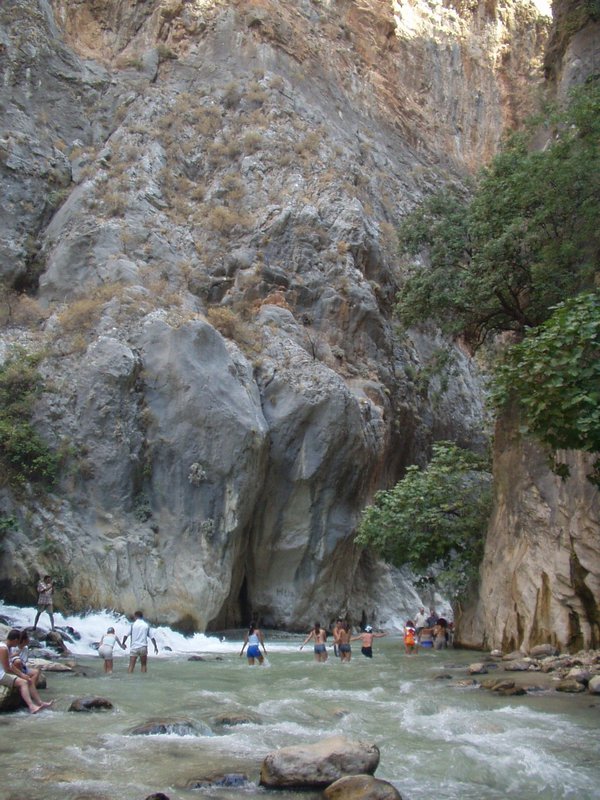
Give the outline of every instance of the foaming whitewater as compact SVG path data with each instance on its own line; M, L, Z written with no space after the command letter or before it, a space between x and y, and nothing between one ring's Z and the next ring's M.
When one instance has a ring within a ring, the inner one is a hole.
M392 634L378 641L372 659L362 657L359 646L353 647L351 662L342 664L329 647L329 663L316 664L312 648L298 649L305 636L265 630L270 667L248 666L247 657L240 657L242 631L227 632L227 639L199 634L188 638L163 625L154 631L161 655L150 654L147 674L128 672L128 652L116 650L114 674L106 675L94 645L110 625L122 636L128 631L129 619L111 610L75 616L56 614L56 625L69 635L76 668L71 672L48 672L46 696L56 701L52 709L32 717L24 711L3 717L2 759L14 796L64 800L66 795L141 798L162 790L172 800L196 800L203 792L191 787L204 776L235 773L249 776L242 789L218 789L221 800L264 800L264 790L257 785L262 760L270 752L290 745L311 743L336 734L375 744L382 754L376 777L392 782L405 800L503 800L508 797L520 800L600 800L598 703L593 697L567 696L553 691L545 675L548 692L508 698L481 689L461 687L470 663L481 658L481 653L430 651L406 657L401 636ZM112 710L87 715L68 713L74 698L97 695L112 702ZM0 604L0 616L16 627L31 627L36 610ZM139 727L160 720L166 732L137 736ZM527 681L536 684L541 676L527 675ZM282 800L300 796L285 791ZM192 660L190 654L214 654ZM23 745L34 740L34 749Z
M115 611L106 609L81 615L64 615L59 612L54 612L55 627L66 635L68 649L75 655L95 655L99 640L109 627L114 627L116 635L120 638L129 633L131 622L126 616ZM242 642L241 638L228 639L224 637L210 636L199 633L187 637L166 626L152 626L152 631L157 643L159 652L158 657L167 658L176 656L208 653L223 654L239 652ZM20 629L33 626L37 608L12 606L0 601L0 616L5 618L16 628ZM268 645L269 651L287 651L296 649L295 644L276 642ZM43 630L49 628L48 616L43 612L37 626ZM127 652L115 647L114 658L127 656ZM75 630L75 635L71 634L69 629Z

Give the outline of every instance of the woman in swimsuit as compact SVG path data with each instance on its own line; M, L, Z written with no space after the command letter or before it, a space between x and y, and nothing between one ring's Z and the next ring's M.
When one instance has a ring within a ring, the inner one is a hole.
M126 649L126 645L116 636L114 627L109 627L106 634L103 635L100 641L98 649L98 653L104 660L104 672L107 674L112 674L113 670L113 653L115 644L119 644L122 649Z
M261 666L264 662L264 657L260 652L260 646L262 646L265 657L266 655L266 650L264 642L264 638L261 630L257 628L255 622L251 622L248 630L245 635L243 645L239 655L242 656L245 648L248 646L247 654L248 662L250 666L254 665L256 658Z
M313 629L310 632L302 644L299 649L302 650L305 644L307 644L313 638L315 642L314 649L315 660L319 663L323 663L327 661L328 656L325 644L327 637L327 632L320 627L320 623L316 622Z

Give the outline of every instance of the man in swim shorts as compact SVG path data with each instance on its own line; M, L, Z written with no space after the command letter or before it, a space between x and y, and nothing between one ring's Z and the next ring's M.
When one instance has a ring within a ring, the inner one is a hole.
M149 624L144 620L142 611L136 611L134 617L134 621L131 625L130 632L123 637L123 645L125 645L128 638L130 638L130 658L128 672L133 673L138 657L140 658L141 670L142 673L147 672L147 666L148 638L153 643L155 654L159 652Z
M374 634L372 626L367 625L365 628L364 632L352 638L351 641L357 640L361 640L362 644L361 651L362 655L368 658L372 658L373 654L372 647L373 639L382 637L388 635L384 632Z
M341 627L338 632L337 643L341 662L344 663L351 661L351 643L350 645L351 635L350 628L348 622L343 622Z
M315 660L319 663L323 663L327 661L328 656L325 643L327 638L327 632L320 627L320 623L316 622L313 628L302 644L299 649L302 650L305 644L309 642L313 638L315 642L314 649Z

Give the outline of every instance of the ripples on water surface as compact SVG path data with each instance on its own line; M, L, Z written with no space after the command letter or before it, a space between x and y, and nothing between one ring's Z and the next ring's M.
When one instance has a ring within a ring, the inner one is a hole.
M149 674L126 675L127 656L116 654L114 676L103 676L101 660L90 646L116 618L108 614L64 621L84 633L76 648L86 675L49 674L46 696L56 698L56 709L32 718L24 712L0 717L3 778L0 797L15 800L143 800L150 792L163 791L173 800L196 798L306 800L323 796L319 793L266 792L256 785L262 757L275 748L341 734L377 743L382 754L377 776L392 781L406 800L464 800L545 799L600 800L599 727L600 701L592 697L549 695L503 698L484 691L452 686L453 681L433 679L443 671L463 679L464 665L481 657L462 651L424 652L416 658L403 655L401 639L393 636L375 642L375 658L367 661L355 646L351 663L345 666L332 656L326 665L315 664L310 649L297 651L302 637L268 637L269 666L249 668L245 658L238 658L241 640L233 635L225 641L199 636L187 641L165 628L156 633L162 655L149 658ZM131 736L130 728L154 718L188 720L207 733L191 736ZM190 790L188 784L210 773L246 772L252 782L243 789ZM115 705L113 712L71 713L66 710L73 698L92 695L107 696ZM215 723L215 717L249 711L258 722L225 728ZM189 652L208 653L209 661L188 662ZM125 621L117 619L117 633L126 633ZM29 624L33 611L26 611L20 625Z

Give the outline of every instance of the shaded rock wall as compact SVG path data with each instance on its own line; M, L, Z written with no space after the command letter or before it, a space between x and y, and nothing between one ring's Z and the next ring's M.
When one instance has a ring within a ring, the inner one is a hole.
M513 415L499 421L496 431L494 445L495 504L487 539L478 598L465 611L458 622L457 639L470 646L514 649L549 642L573 651L583 648L598 648L600 641L600 492L586 479L595 457L584 453L572 452L560 454L559 458L570 466L571 476L564 482L548 469L547 454L536 442L519 436L519 420ZM569 90L597 72L600 61L599 13L594 4L558 0L553 4L554 20L545 57L546 91L561 100Z
M44 353L45 390L36 407L35 425L62 455L61 479L52 492L0 490L0 514L18 519L5 537L0 564L0 586L8 600L32 602L35 571L54 573L62 587L59 606L143 608L149 618L199 628L238 624L258 612L266 624L300 627L342 612L382 624L401 624L419 601L407 576L378 564L351 544L359 513L376 489L396 481L408 463L425 463L432 440L447 438L477 449L486 445L487 427L477 369L464 353L428 330L399 335L391 311L400 278L394 230L402 213L450 175L459 179L494 152L505 124L521 117L530 90L540 79L541 48L547 26L529 3L474 4L350 2L150 2L146 3L13 0L0 8L3 128L0 144L0 181L7 204L0 225L0 273L9 290L28 290L4 307L0 354L16 343Z
M466 645L499 648L509 651L547 642L575 651L587 647L597 648L600 644L600 561L599 557L600 493L587 479L594 458L585 454L573 452L560 452L560 459L569 465L572 474L565 481L548 470L548 454L534 442L519 435L517 422L508 418L497 426L494 457L495 503L482 566L480 595L475 607L465 612L459 623L459 639Z

